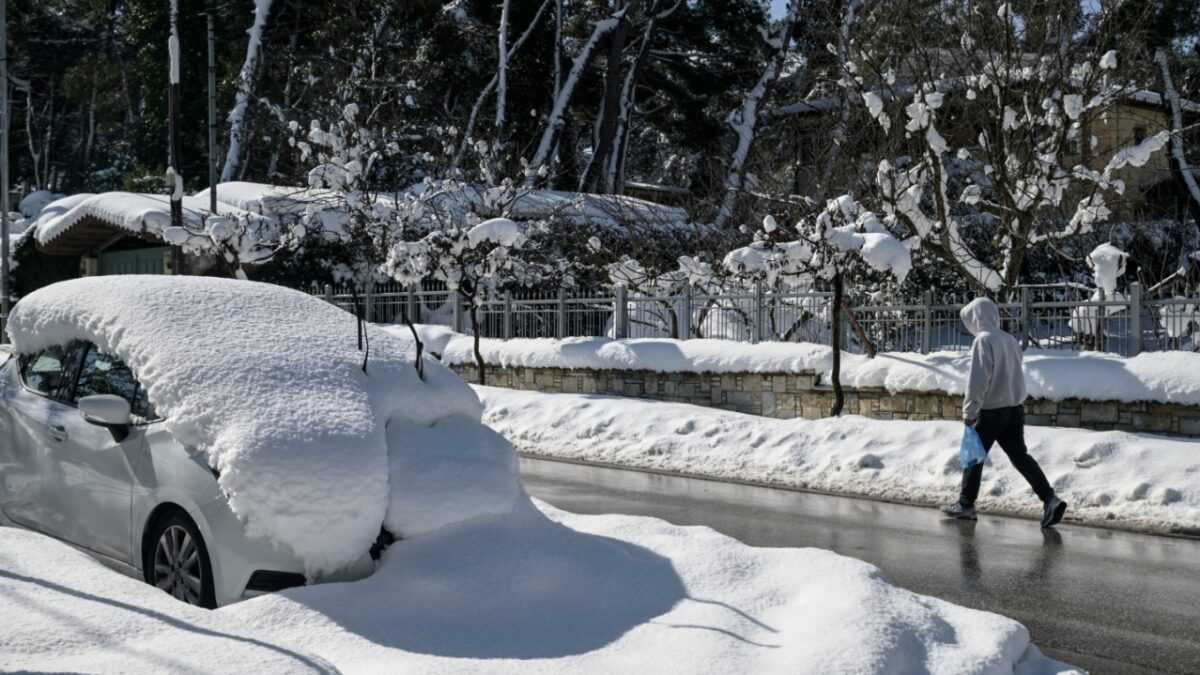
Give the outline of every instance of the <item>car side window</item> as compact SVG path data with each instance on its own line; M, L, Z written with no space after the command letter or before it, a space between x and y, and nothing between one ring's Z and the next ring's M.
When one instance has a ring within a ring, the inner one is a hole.
M47 397L58 398L62 391L65 380L69 372L68 365L70 350L70 345L60 345L51 347L24 359L21 375L22 380L28 388Z
M136 379L129 367L116 357L104 354L91 345L83 360L75 386L72 402L77 404L80 398L93 395L104 394L120 396L130 402L132 415L143 420L150 420L156 417L155 411L149 401L145 390Z

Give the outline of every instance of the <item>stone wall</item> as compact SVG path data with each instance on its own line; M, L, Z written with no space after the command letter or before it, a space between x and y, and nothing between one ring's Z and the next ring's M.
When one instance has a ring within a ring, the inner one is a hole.
M608 371L554 368L504 368L492 366L488 371L488 385L546 392L607 394L701 405L768 417L817 419L827 416L833 400L832 388L820 382L816 373L661 373L649 371ZM1200 437L1200 407L1167 403L1030 399L1027 403L1027 424L1103 430L1120 430ZM845 404L846 413L887 420L961 420L961 396L937 392L891 392L876 388L847 389ZM477 382L474 366L456 365L452 367L469 382Z

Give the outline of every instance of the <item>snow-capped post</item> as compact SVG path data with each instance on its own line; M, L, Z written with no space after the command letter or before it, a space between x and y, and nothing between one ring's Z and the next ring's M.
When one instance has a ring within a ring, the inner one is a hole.
M763 282L760 280L755 283L754 289L752 315L751 338L751 343L756 344L761 341L764 333L763 329L764 321L764 289Z
M1129 286L1130 335L1129 356L1138 356L1142 351L1142 287L1140 282L1134 281Z
M628 338L628 305L627 288L623 285L616 285L614 288L614 305L613 309L614 319L613 339L624 339Z
M1029 344L1031 331L1033 326L1031 319L1031 307L1029 287L1022 287L1020 294L1021 309L1020 320L1020 334L1019 339L1022 350L1027 349Z
M213 5L213 0L209 0L206 7L207 38L208 112L208 157L209 179L209 209L213 214L217 213L217 179L216 156L217 152L216 77L215 57L216 45L214 22L215 9Z
M930 354L932 343L932 332L933 324L932 320L933 304L933 295L932 290L926 289L923 294L923 314L922 341L921 354Z
M8 98L7 16L5 3L0 4L0 194L0 253L0 344L7 342L7 325L10 309L10 244L9 233L10 229L9 216L10 205L9 180L8 136L10 112Z
M334 299L333 293L333 289L332 285L328 283L324 285L324 298L327 303L331 304L335 304Z
M556 337L561 340L566 337L568 332L566 322L567 322L566 299L566 290L560 286L557 293L556 306Z
M183 228L182 204L183 190L183 179L181 175L179 128L180 49L178 33L178 0L172 0L170 11L170 34L168 43L169 63L169 147L170 165L167 171L167 179L170 195L171 226L177 228ZM179 262L172 266L172 273L178 273L181 266ZM182 257L176 249L173 259L181 262Z
M692 336L692 320L693 292L692 285L689 283L684 285L681 298L682 306L682 310L680 314L681 321L680 332L680 339L690 339Z
M504 340L510 340L514 337L513 322L513 309L512 296L511 292L506 292L504 296L504 303L503 307L504 317Z

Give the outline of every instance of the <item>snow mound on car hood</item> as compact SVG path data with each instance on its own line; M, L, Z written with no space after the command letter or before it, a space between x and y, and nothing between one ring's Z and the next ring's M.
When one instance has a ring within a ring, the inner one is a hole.
M384 522L396 534L407 537L478 516L508 513L524 495L511 445L480 427L482 407L469 386L442 365L426 359L423 381L417 377L413 344L368 326L370 358L364 375L355 320L348 313L303 293L268 284L199 277L116 276L65 281L29 294L13 310L9 330L16 352L28 353L75 339L90 340L102 351L120 357L134 370L174 438L199 452L220 472L219 485L251 535L264 535L300 556L310 576L337 569L357 559L369 548Z

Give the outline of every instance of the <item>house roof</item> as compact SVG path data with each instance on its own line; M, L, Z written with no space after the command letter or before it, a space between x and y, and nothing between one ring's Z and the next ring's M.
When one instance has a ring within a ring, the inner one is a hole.
M539 220L555 218L578 224L617 227L626 225L659 226L672 228L689 227L688 214L684 209L622 195L606 195L548 190L535 190L519 194L507 208L507 216L517 220ZM302 215L312 206L329 213L339 213L335 193L326 190L245 182L228 182L217 185L218 202L265 216ZM477 209L485 203L488 191L484 188L468 186L462 189L429 196L429 203L435 208L449 211ZM417 183L400 194L420 197L436 189L436 184ZM381 193L374 196L374 201L384 208L394 208L401 202L394 193ZM208 189L195 194L195 198L208 202ZM329 227L330 218L323 218Z
M39 249L51 255L84 255L101 249L105 243L115 238L130 235L153 241L163 241L163 231L171 225L170 204L169 197L165 195L118 192L97 194L76 194L55 201L44 207L30 227ZM186 224L200 228L212 214L207 208L207 200L184 196L183 201L183 216ZM218 205L219 215L232 216L244 215L245 211L229 205Z

